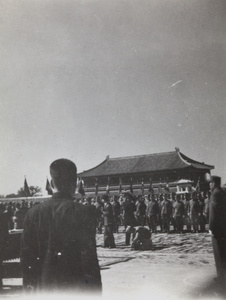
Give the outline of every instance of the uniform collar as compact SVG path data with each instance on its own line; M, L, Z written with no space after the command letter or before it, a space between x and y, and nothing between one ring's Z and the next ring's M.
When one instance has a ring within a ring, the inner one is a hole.
M63 198L73 200L73 196L70 195L66 193L61 192L57 192L52 195L52 199L57 199L61 198L62 199Z

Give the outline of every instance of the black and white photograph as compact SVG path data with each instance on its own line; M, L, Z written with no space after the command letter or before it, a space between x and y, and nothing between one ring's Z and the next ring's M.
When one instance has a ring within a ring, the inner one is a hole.
M221 0L0 0L0 147L0 298L35 299L76 299L165 299L169 300L226 299L226 33L226 2Z

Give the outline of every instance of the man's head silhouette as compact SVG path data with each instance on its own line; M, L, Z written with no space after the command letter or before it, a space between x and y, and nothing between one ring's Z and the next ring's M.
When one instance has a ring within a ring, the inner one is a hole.
M70 195L74 195L76 186L77 176L77 170L76 165L70 160L66 159L62 158L64 159L59 159L54 161L50 166L50 174L52 179L51 182L52 187L55 193L56 192L62 192Z

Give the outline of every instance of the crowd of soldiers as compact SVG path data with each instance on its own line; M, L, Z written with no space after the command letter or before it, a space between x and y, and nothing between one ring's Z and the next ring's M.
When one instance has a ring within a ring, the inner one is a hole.
M114 233L118 232L119 225L123 225L125 231L128 224L128 214L134 215L134 219L133 226L147 226L152 233L157 233L157 227L160 232L171 233L171 231L176 233L189 232L204 232L209 219L209 202L210 194L200 193L195 192L191 194L184 194L180 195L176 194L163 194L143 196L141 195L136 196L132 195L128 200L122 195L115 195L109 198L112 207L114 222ZM97 232L102 234L103 214L103 204L100 196L95 199L89 199L84 200L84 204L89 205L95 205L96 207L98 218L98 225Z
M112 207L113 219L113 228L114 233L119 233L119 226L124 226L124 232L126 229L128 216L127 209L134 217L133 226L147 226L152 233L162 232L170 233L171 232L180 233L185 232L204 232L209 219L209 203L210 193L205 193L177 194L150 194L146 196L139 195L135 196L128 192L126 193L130 195L128 202L123 194L111 196L109 195L109 202ZM7 221L9 230L23 228L23 221L28 209L34 205L38 204L38 202L33 203L32 201L26 202L24 199L21 203L17 202L0 203L0 213L4 214ZM96 208L95 211L97 218L97 233L102 233L102 229L104 225L104 200L102 196L98 196L93 198L89 197L84 197L74 200L85 205L92 205Z

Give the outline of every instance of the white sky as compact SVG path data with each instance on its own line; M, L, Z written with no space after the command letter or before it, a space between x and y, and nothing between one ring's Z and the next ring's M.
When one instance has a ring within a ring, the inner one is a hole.
M38 185L44 190L50 164L53 160L63 157L71 159L76 163L79 172L91 168L103 161L107 155L115 157L173 151L176 145L187 156L205 163L215 165L215 169L212 173L222 176L223 184L226 180L226 137L225 133L226 123L226 37L226 2L219 0L116 0L112 1L102 0L65 1L47 0L22 0L18 1L0 0L0 113L1 117L0 140L1 149L0 154L0 194L16 193L23 184L25 174L29 185Z

